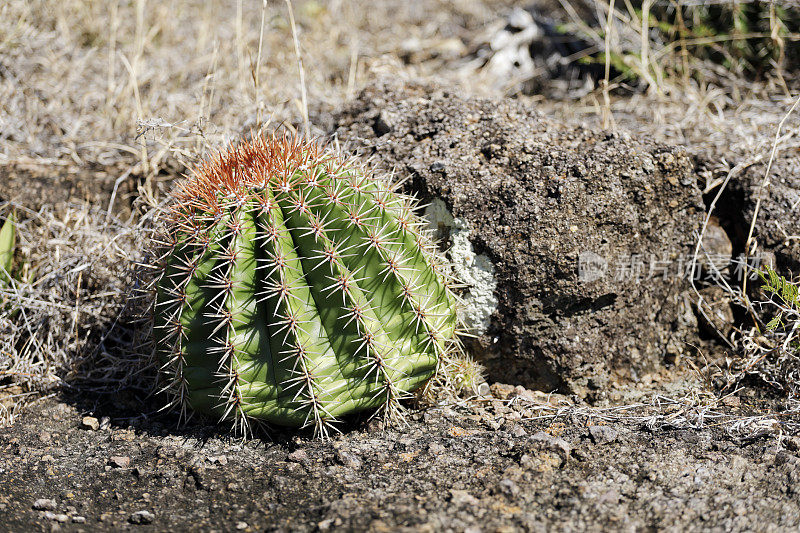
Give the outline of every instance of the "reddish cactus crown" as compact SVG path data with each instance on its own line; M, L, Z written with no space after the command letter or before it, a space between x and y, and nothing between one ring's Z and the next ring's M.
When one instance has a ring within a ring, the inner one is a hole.
M251 418L288 426L312 425L321 433L340 415L377 407L390 417L397 413L399 400L431 379L442 359L457 345L455 304L433 245L421 228L410 199L395 192L386 180L369 172L361 163L316 143L288 136L270 136L246 141L200 166L176 194L167 229L168 238L154 311L157 353L175 405L231 420L244 429Z

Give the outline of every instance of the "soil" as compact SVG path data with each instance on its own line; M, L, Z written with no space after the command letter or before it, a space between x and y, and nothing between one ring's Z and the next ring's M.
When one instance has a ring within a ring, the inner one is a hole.
M376 422L355 423L330 442L278 435L273 441L254 439L241 442L219 434L218 429L195 424L185 431L175 431L172 420L128 415L123 408L50 399L33 406L13 428L0 429L0 531L171 531L188 530L211 531L575 531L598 530L641 531L783 531L800 527L800 439L757 438L740 442L719 431L651 428L643 421L607 423L598 418L573 414L536 420L544 398L525 391L513 401L486 398L470 404L432 407L412 412L405 427L384 429ZM514 388L495 385L492 390L501 398Z

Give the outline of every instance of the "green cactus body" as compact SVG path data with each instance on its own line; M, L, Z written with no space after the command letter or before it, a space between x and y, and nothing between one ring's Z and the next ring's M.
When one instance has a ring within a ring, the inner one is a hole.
M252 418L284 426L309 426L323 432L339 415L380 407L390 417L399 409L398 401L430 380L442 360L457 344L455 303L434 248L414 214L409 199L394 192L387 181L370 173L358 161L312 143L286 137L269 137L242 144L200 167L177 195L168 226L168 242L154 308L156 352L175 405L235 422L244 428Z

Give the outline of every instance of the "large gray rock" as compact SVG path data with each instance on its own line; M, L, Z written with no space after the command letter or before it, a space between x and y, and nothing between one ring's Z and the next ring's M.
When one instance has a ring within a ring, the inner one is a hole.
M426 202L441 199L455 219L450 221L452 243L463 249L465 234L472 248L453 261L480 270L464 276L472 285L464 295L468 304L497 306L488 310L487 330L481 331L481 309L472 309L472 320L481 333L472 344L473 353L486 364L492 379L543 389L569 391L591 398L608 389L611 383L637 381L675 361L695 338L697 328L686 297L686 282L677 272L686 265L704 211L689 161L682 150L609 133L558 125L514 100L465 99L447 89L410 84L402 87L388 83L369 87L333 117L338 138L375 155L378 162L411 178L406 185Z

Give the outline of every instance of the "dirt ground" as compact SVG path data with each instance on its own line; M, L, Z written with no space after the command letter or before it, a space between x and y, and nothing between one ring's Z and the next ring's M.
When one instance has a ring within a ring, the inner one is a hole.
M15 209L19 217L18 284L0 290L0 531L404 531L783 531L800 529L800 407L796 398L745 386L722 395L717 380L735 365L735 351L721 343L707 343L663 376L609 389L595 402L499 383L483 384L475 397L414 407L405 425L388 428L364 419L350 421L331 442L312 440L308 434L273 430L241 442L221 428L195 420L183 428L149 396L153 374L143 371L136 347L143 327L130 303L133 265L143 259L151 214L161 208L172 183L199 157L267 121L302 128L302 100L290 20L283 2L204 2L10 1L0 5L0 217ZM588 129L598 139L620 135L669 145L687 154L706 207L726 176L741 184L722 200L724 214L754 208L739 197L758 190L778 125L792 104L790 77L746 80L709 66L709 79L662 80L645 91L617 83L606 101L600 89L583 90L585 80L539 79L548 96L529 91L516 66L503 79L485 53L528 4L503 0L331 2L294 1L313 134L332 135L340 110L353 105L361 88L380 78L450 84L465 94L514 99L555 123ZM784 170L780 203L764 208L775 221L784 203L791 217L800 149L797 113L786 118L776 167ZM541 0L531 4L554 17L565 3ZM631 38L623 16L611 44ZM796 253L796 236L784 239L786 254ZM22 314L8 311L7 300L23 306ZM670 62L670 56L654 54L654 61Z
M800 527L800 440L752 439L738 440L716 429L671 429L649 424L647 416L632 416L629 422L605 423L601 417L583 415L562 404L563 414L539 418L542 396L504 401L486 398L476 403L429 408L413 414L405 427L385 429L376 424L356 423L328 443L299 436L277 435L273 441L254 439L241 443L219 434L217 428L198 425L176 432L170 420L155 420L132 413L129 419L112 406L50 400L39 403L11 429L0 430L0 529L7 531L95 531L100 530L185 531L557 531L615 530L624 531L788 531Z

